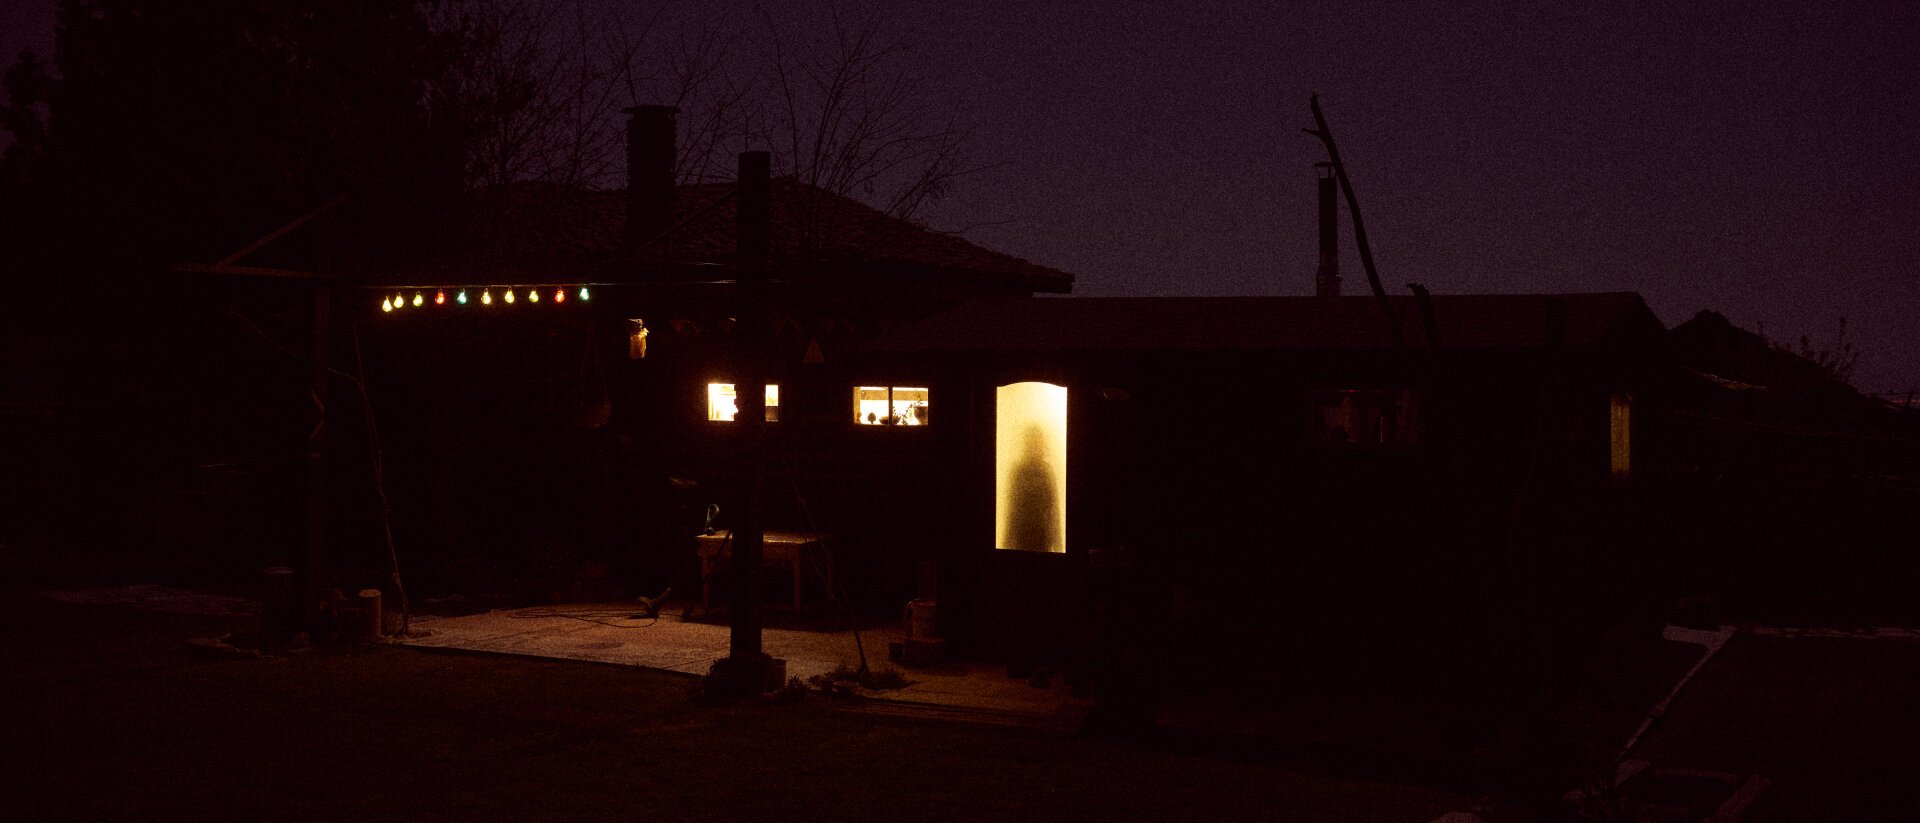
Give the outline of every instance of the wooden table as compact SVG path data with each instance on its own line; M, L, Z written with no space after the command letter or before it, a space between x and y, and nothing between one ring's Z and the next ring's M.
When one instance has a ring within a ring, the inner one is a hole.
M791 568L793 604L796 610L803 608L804 574L803 570L809 561L817 561L824 582L830 592L834 584L834 568L820 535L774 530L767 530L764 535L763 563L783 563ZM732 539L730 533L697 536L702 575L702 611L712 611L711 599L715 575L727 566L731 558Z

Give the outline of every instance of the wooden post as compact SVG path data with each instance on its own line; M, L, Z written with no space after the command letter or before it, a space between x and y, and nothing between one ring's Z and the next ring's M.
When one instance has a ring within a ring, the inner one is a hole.
M737 289L739 322L736 326L736 426L740 444L741 518L733 530L733 593L730 652L736 658L756 656L762 653L762 628L759 585L764 545L763 505L766 372L760 340L766 324L766 271L770 240L770 155L765 152L746 152L739 155L739 193L737 213Z
M312 346L309 355L309 389L315 415L307 437L308 492L306 549L302 563L298 565L300 582L296 589L302 601L294 613L299 616L300 630L312 631L318 618L320 579L325 557L324 536L326 515L327 483L325 448L326 406L329 364L331 288L319 285L313 291Z
M742 515L732 530L730 635L729 656L715 663L706 682L709 697L733 701L753 697L778 688L784 680L784 664L763 653L759 581L764 547L763 492L765 469L766 358L763 340L767 333L767 263L770 246L770 155L765 152L745 152L740 155L737 222L737 276L738 322L735 327L736 409L734 424L739 450L738 460Z

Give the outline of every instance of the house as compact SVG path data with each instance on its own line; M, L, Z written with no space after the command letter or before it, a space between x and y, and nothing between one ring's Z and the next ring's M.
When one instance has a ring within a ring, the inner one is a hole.
M942 626L963 648L1033 663L1070 665L1100 617L1116 564L1133 570L1125 590L1180 635L1164 642L1212 665L1292 671L1376 670L1381 661L1481 660L1457 654L1486 640L1489 622L1533 621L1586 631L1605 621L1634 572L1624 549L1608 539L1623 534L1643 456L1635 444L1663 329L1637 294L1433 296L1429 322L1412 299L1393 298L1389 322L1374 298L1309 297L1088 298L978 301L879 337L866 348L873 373L927 387L941 408L929 432L940 480L922 502L922 548L938 560ZM1400 323L1404 346L1396 350L1388 323Z
M1030 665L1073 665L1125 590L1136 625L1176 626L1174 644L1217 664L1352 669L1355 660L1457 660L1462 646L1485 647L1490 625L1547 623L1584 632L1614 616L1602 605L1631 585L1621 540L1638 475L1660 325L1636 294L1435 296L1428 302L1332 297L1036 299L1072 289L1072 276L889 218L855 202L786 180L772 187L768 526L832 535L830 564L856 608L885 615L911 597L934 597L954 652ZM561 575L589 557L614 566L629 595L688 586L699 572L692 537L716 504L722 526L735 514L735 200L730 185L673 185L671 108L632 110L628 190L616 193L527 184L476 195L437 240L355 263L336 312L359 328L390 463L398 538L458 574L465 558Z
M446 228L409 247L354 261L354 287L341 290L336 313L359 328L390 460L400 538L449 564L477 557L491 574L511 565L530 576L591 557L611 564L630 594L695 590L692 535L712 505L723 527L736 517L733 420L739 326L735 266L738 197L733 183L674 185L672 108L643 106L631 111L628 189L608 192L532 183L473 194ZM910 385L874 384L849 356L872 335L979 298L1019 299L1071 291L1073 275L988 250L789 179L771 185L768 402L776 453L768 522L775 528L828 532L857 598L877 609L895 608L912 575L911 555L885 521L890 502L922 474L928 438L914 436L941 403Z

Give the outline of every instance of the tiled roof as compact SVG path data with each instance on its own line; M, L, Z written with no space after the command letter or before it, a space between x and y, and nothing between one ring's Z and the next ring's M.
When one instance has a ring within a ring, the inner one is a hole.
M974 302L892 332L873 342L872 348L893 351L1046 351L1057 352L1154 351L1366 350L1391 348L1389 327L1374 297L1175 297L990 300ZM1441 347L1462 349L1539 347L1546 342L1549 301L1560 301L1566 312L1566 343L1571 346L1600 346L1658 332L1661 326L1636 293L1602 293L1558 295L1435 295L1432 299ZM1429 347L1420 311L1410 296L1389 298L1409 349Z
M1071 290L1073 275L983 248L958 237L894 218L854 200L783 178L772 181L773 262L776 269L947 277L1021 287L1028 291L1063 293ZM627 193L619 190L591 190L527 183L474 195L452 242L407 268L522 278L552 274L563 279L616 270L631 259L624 250ZM670 226L678 227L641 257L657 261L662 251L668 263L732 265L736 215L732 183L681 186L676 190Z

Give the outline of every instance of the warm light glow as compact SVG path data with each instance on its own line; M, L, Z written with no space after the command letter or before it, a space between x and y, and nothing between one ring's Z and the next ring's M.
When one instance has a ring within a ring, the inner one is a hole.
M1616 480L1625 480L1630 476L1631 466L1631 396L1622 392L1615 392L1610 399L1610 474Z
M565 289L557 289L553 299L557 303L564 302L566 298L566 294Z
M882 425L920 426L928 424L928 388L861 386L854 389L855 421L857 425Z
M1038 381L999 386L996 397L996 517L996 548L1061 553L1066 551L1067 388Z
M393 308L391 298L383 298L381 306L383 312L391 312Z
M579 290L578 295L579 299L584 301L590 299L590 294L588 288L583 286Z
M461 305L464 305L468 303L468 298L466 290L461 290L457 293L456 302Z
M492 305L493 299L489 290L484 290L480 301L484 305Z
M506 303L511 304L515 302L516 298L515 293L512 289L504 290L503 298Z
M708 383L708 420L715 422L732 422L738 413L734 383ZM774 422L778 420L779 397L777 384L766 384L766 406L765 421Z
M650 332L641 318L629 319L629 359L644 359L647 352L647 339Z
M446 296L444 291L437 291L434 299L435 305L443 305L446 301Z
M423 295L417 291L413 298L412 305L418 307L423 305L424 301Z
M531 302L539 302L539 293L537 289L529 289L528 296L528 300Z
M398 308L404 307L405 303L404 296L396 293L392 298L392 306L397 309Z

